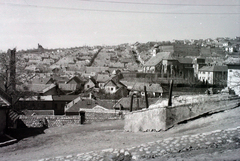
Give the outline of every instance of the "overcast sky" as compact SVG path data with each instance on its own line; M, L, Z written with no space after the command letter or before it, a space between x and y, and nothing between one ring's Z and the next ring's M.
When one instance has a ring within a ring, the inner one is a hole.
M47 48L62 48L89 45L115 45L123 43L127 43L155 41L163 41L177 39L194 39L224 37L231 37L240 36L240 0L170 0L82 0L0 0L0 50L6 51L7 49L17 47L18 50L36 48L38 43Z

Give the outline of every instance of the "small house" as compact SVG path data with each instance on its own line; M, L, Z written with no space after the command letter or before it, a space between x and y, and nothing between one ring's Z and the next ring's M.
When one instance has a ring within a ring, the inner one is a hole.
M201 81L207 83L205 84L216 85L221 85L225 86L227 85L228 71L228 67L226 66L203 66L203 67L199 69L198 75L198 79Z
M84 86L84 91L86 91L92 88L97 87L97 83L95 79L92 77L88 78L88 79Z

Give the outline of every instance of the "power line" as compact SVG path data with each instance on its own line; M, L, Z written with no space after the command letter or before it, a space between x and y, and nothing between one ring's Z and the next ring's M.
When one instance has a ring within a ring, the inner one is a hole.
M28 4L28 5L23 4L5 3L0 2L0 5L19 6L17 7L26 7L41 8L50 9L67 10L84 11L104 12L108 12L123 13L133 13L150 14L171 14L188 15L235 15L240 14L240 13L229 13L225 12L219 13L203 13L197 12L193 13L175 12L161 12L143 11L136 11L124 10L126 11L120 10L108 10L92 9L74 8L62 7L44 6L32 5Z
M209 5L205 4L184 4L180 3L176 4L164 3L155 3L139 2L134 2L114 1L97 0L96 0L80 0L78 1L93 2L106 3L110 3L125 4L140 5L153 5L168 6L197 6L201 7L203 6L210 7L214 6L213 7L217 6L215 7L219 6L217 7L226 7L230 6L234 7L232 6L236 7L240 6L240 5L236 4L237 5L232 5L226 4L222 5L216 4Z

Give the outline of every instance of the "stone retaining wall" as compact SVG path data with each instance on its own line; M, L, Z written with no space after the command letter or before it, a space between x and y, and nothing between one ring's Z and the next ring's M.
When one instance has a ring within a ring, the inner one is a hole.
M21 115L20 118L27 127L41 127L45 124L47 123L47 126L50 127L58 127L63 126L69 124L80 124L81 117L79 115L69 116L60 116L56 115L52 116L46 115L39 115L29 116ZM94 122L109 120L114 120L121 119L122 117L118 112L114 113L93 112L86 112L85 115L85 123L89 123Z
M132 112L125 115L125 124L124 129L127 131L137 132L138 131L155 131L166 130L170 128L174 125L180 122L194 118L207 113L211 113L220 111L233 108L239 106L240 101L239 97L232 97L219 95L219 97L215 96L201 97L198 99L192 99L196 101L191 101L191 103L183 104L178 104L172 107L164 106L165 103L159 103L154 105L150 108Z
M108 120L114 120L121 119L122 117L118 112L114 113L110 113L96 112L86 112L85 115L86 120L85 122L87 123L96 122Z
M45 125L47 119L47 126L50 127L58 127L69 124L80 124L80 116L53 116L45 115L25 116L21 115L20 118L24 123L27 127L42 127L44 123Z

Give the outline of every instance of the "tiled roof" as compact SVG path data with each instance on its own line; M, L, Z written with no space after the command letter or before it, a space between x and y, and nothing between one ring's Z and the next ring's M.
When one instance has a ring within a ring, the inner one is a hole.
M154 66L156 65L164 59L171 60L176 60L172 57L171 52L160 52L158 53L157 54L157 55L150 58L144 65L145 66Z
M104 86L117 86L117 84L112 80L108 80L110 81L106 82Z
M79 84L83 82L83 79L78 78L80 77L74 76L73 77L69 79L66 83L68 83L72 80L73 80L77 83Z
M122 81L120 81L121 83L125 85L128 89L132 89L136 82Z
M71 101L77 98L78 97L80 96L78 95L61 95L59 96L52 96L53 100L56 101Z
M189 58L178 58L177 61L178 59L179 63L184 64L192 64L193 63L193 59Z
M39 78L35 78L32 80L32 84L47 84L48 82L52 83L55 81L50 77L44 77L46 78L39 77L41 78L37 77Z
M80 110L80 108L86 108L90 109L96 106L96 100L91 99L87 98L88 99L81 99L76 103L72 106L65 110L65 112L79 112Z
M72 112L77 113L81 110L79 109L91 109L97 106L97 107L101 106L102 108L109 109L113 109L113 107L116 102L112 100L96 100L88 98L82 98L80 99L70 107L64 111L67 112Z
M228 69L228 67L226 66L203 66L203 67L199 69L199 71L214 72L218 72L227 71Z
M77 89L78 85L76 84L69 84L59 83L59 88L63 91L75 91Z
M42 92L44 93L52 89L53 88L57 87L56 86L55 84L50 84L50 86L48 86L48 87L43 89Z
M31 91L37 93L44 93L53 88L57 86L54 84L30 84L26 86L28 91ZM20 89L22 88L20 87L19 87ZM24 90L23 88L22 90Z
M103 83L110 80L111 78L112 77L108 75L110 74L98 74L97 77L96 81L102 83Z

